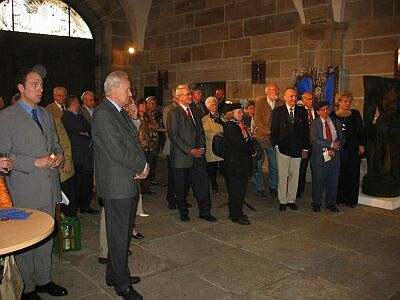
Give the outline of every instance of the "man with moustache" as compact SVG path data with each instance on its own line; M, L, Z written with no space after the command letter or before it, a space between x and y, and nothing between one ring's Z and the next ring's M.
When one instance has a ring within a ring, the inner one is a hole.
M8 152L14 164L13 170L6 178L6 183L15 206L40 210L54 217L55 203L61 201L60 181L57 167L63 162L61 151L52 115L45 109L39 106L43 91L43 80L39 73L32 69L23 69L16 75L16 83L20 96L16 104L8 107L0 112L0 152ZM42 242L18 252L15 256L24 284L24 293L21 300L34 299L41 299L37 293L47 293L53 296L63 296L68 294L66 289L54 283L51 278L51 267L52 237ZM53 151L57 154L52 159L50 155Z
M138 140L137 131L135 126L123 107L129 104L129 97L132 96L130 82L127 74L121 71L117 71L109 74L105 80L104 87L106 98L95 110L92 121L92 134L94 146L96 184L98 196L102 198L105 210L106 228L108 248L108 254L106 274L106 285L113 285L116 293L124 299L131 300L139 300L144 298L137 291L133 289L132 284L138 282L138 277L130 275L127 256L138 203L138 197L137 180L146 178L149 173L149 167L142 149Z

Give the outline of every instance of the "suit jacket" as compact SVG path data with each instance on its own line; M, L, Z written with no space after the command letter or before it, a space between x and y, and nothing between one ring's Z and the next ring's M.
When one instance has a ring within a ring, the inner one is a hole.
M15 206L20 207L40 209L52 205L61 200L60 182L58 169L38 168L34 166L35 159L41 157L49 155L52 147L61 153L61 148L58 142L58 138L52 115L44 108L38 107L41 118L41 123L44 133L40 129L29 114L17 103L0 111L0 152L10 152L10 156L14 163L14 168L9 176L6 177L7 185Z
M197 104L193 102L191 105L191 110L198 114L199 118L201 119L206 116L209 112L209 111L205 105L206 104L202 101L199 101Z
M46 106L46 109L51 112L51 113L54 117L61 118L63 114L63 112L58 106L55 102L54 102L50 103L50 104Z
M79 166L86 170L91 171L93 170L93 153L91 133L91 126L89 122L85 118L85 117L79 114L75 115L75 114L67 110L63 115L61 119L69 138L71 143L72 153L73 162L75 166Z
M84 118L88 121L86 122L91 123L92 119L92 115L91 117L90 113L84 105L81 105L80 114L84 116Z
M270 148L272 147L270 139L270 128L271 124L272 110L268 103L266 95L258 99L256 103L255 110L255 115L254 117L257 128L257 135L258 135L257 139L260 144L263 148ZM278 97L275 102L275 109L280 106L284 105L284 101Z
M230 121L225 123L224 132L224 170L226 173L226 175L230 175L249 176L252 174L252 156L251 156L254 152L253 142L251 138L246 142L239 126L236 122Z
M168 115L172 108L177 105L176 102L172 101L171 103L164 107L162 116L163 120L163 125L164 123L165 128L167 128L167 121ZM167 131L166 134L166 140L163 149L163 154L169 156L170 154L170 144L171 144Z
M74 174L74 169L72 159L72 153L71 144L67 133L62 123L60 118L54 117L54 120L57 132L59 139L59 143L61 147L63 152L64 158L63 164L59 167L60 179L61 183L67 180L73 176ZM71 171L67 173L63 172L63 166L68 166L70 170Z
M214 135L218 134L223 132L223 126L220 124L216 122L211 118L210 114L209 114L202 118L202 120L203 128L205 133L206 147L206 160L207 162L211 162L222 161L223 159L216 155L214 153L212 149L212 144Z
M197 113L192 113L196 126L195 126L185 110L178 104L173 106L168 114L167 121L167 128L168 136L171 142L170 155L170 159L171 167L176 168L190 168L193 164L193 157L190 152L194 148L205 148L205 135L201 120Z
M146 165L146 158L138 140L137 131L135 126L128 116L125 118L109 100L105 99L102 104L96 107L92 120L92 135L94 148L96 187L99 197L111 199L124 199L134 197L137 193L137 184L135 184L133 177L138 173L142 173Z
M285 105L276 108L272 111L271 130L270 140L274 149L278 144L279 150L282 154L292 157L301 157L302 151L309 148L309 129L307 115L307 111L302 107L296 105L294 111L294 121L292 124L289 120L289 113Z
M323 124L320 118L318 117L310 124L310 142L312 147L311 162L313 166L321 166L324 164L323 153L323 148L330 148L331 144L331 141L324 139L323 132ZM340 121L334 118L331 118L335 127L337 134L337 138L340 143L342 148L345 142L345 137L340 129L341 125ZM340 159L340 151L336 151L334 159Z

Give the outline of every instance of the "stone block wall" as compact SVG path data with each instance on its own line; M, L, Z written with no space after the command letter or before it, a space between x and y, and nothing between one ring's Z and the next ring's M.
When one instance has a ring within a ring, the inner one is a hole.
M266 80L276 82L282 90L292 84L292 68L309 64L323 62L340 63L343 69L340 88L353 90L356 100L353 105L361 110L363 97L362 74L393 77L394 49L400 47L400 0L347 0L344 21L345 34L340 36L341 41L333 41L333 35L324 35L332 41L321 40L313 49L304 49L304 36L299 33L302 26L298 13L292 0L153 0L147 24L142 62L139 84L139 92L146 86L157 85L157 70L169 70L169 89L181 83L216 81L227 81L227 99L255 99L263 94L264 85L251 84L251 60L266 60ZM310 23L333 23L331 1L323 0L303 1L306 20ZM327 50L326 45L334 45ZM309 55L314 55L313 59L309 59ZM324 51L331 51L328 56Z

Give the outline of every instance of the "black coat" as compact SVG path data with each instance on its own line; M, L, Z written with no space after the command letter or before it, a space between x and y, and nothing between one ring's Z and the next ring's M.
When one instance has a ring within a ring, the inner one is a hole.
M224 171L226 175L249 176L252 174L252 155L254 152L253 142L251 138L246 141L244 138L240 128L237 123L232 121L228 121L225 125L224 130Z
M76 115L70 111L66 111L63 115L61 119L70 140L71 144L72 154L72 158L74 165L79 166L86 170L93 171L93 151L91 133L91 126L89 122L80 114Z
M270 138L273 148L278 144L280 153L292 157L301 157L302 150L309 149L309 130L307 112L303 107L295 105L294 114L294 121L292 124L289 120L289 113L285 104L272 110L271 130Z

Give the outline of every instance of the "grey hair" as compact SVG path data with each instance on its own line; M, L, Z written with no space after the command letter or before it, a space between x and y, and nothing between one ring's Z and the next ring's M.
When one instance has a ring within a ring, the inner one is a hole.
M68 93L67 89L65 87L57 86L59 87L55 87L53 90L53 94L55 94L57 90L61 90L65 92L65 95L69 94Z
M148 97L147 97L145 101L148 103L152 100L157 100L155 96L150 96Z
M81 97L82 102L88 94L92 94L94 97L94 93L93 92L88 90L88 91L83 92L83 95L82 93Z
M187 85L178 85L175 89L176 93L176 97L181 95L181 91L185 89L189 89L190 91L190 87Z
M115 72L111 72L107 77L104 83L104 91L106 96L110 96L111 91L112 87L118 87L120 84L122 79L130 80L127 74L125 72L121 71L113 71Z
M218 103L218 101L216 97L211 96L209 97L205 100L205 105L208 109L209 107L213 102Z

